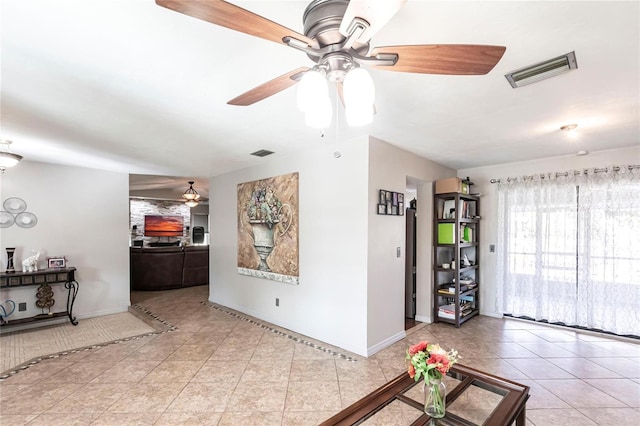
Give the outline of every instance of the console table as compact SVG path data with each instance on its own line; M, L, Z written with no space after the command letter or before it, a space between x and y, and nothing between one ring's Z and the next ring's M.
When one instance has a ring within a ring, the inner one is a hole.
M470 426L475 425L509 426L514 423L518 426L525 426L526 418L526 402L529 397L529 387L456 363L443 379L447 390L446 399L446 414L444 419L432 419L423 412L424 396L423 380L416 382L405 372L399 376L343 410L321 424L321 426L335 426L358 425L371 418L377 424L387 424L392 419L404 418L407 425L417 426L422 425Z
M68 316L71 323L75 326L79 323L73 315L73 306L79 289L79 285L75 278L76 267L69 267L67 268L52 268L44 269L33 272L26 272L4 273L0 274L0 293L8 289L31 286L38 286L36 293L36 307L42 309L43 313L28 318L24 318L13 320L8 320L0 324L2 326L24 324L64 316ZM66 307L66 311L58 312L50 312L55 300L51 299L52 293L51 284L63 284L68 291Z

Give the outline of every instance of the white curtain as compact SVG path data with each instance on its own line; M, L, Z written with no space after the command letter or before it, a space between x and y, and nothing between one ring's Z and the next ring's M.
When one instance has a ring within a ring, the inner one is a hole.
M498 184L497 311L507 314L607 331L622 335L640 335L640 169L624 166L618 168L610 167L603 171L588 170L559 176L554 174L503 180Z

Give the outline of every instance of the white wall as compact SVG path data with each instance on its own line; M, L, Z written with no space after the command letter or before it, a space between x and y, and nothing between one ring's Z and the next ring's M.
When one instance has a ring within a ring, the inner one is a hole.
M368 169L368 142L366 137L341 144L342 157L337 159L333 157L334 146L327 146L284 158L266 159L264 165L230 173L212 178L210 182L210 262L210 301L221 304L322 341L362 355L367 353L367 220L369 208L367 179ZM237 184L299 171L299 257L300 267L299 286L237 274ZM275 298L280 298L280 307L275 306Z
M0 200L17 196L27 202L27 210L37 216L38 222L35 227L27 229L15 225L0 230L1 270L6 268L6 247L16 247L15 268L21 271L21 260L32 254L32 250L39 250L43 252L40 258L40 267L46 267L46 256L66 256L69 265L77 268L76 278L79 283L79 290L73 313L79 318L83 318L126 311L130 303L129 293L128 210L128 174L33 162L23 160L16 166L0 175ZM36 286L17 289L3 290L0 301L11 299L17 302L27 302L29 310L11 315L8 320L31 316L41 312L34 306ZM55 297L56 302L52 310L64 310L66 302L66 292L61 285L55 284Z
M539 160L465 169L458 170L458 177L464 177L469 176L475 184L472 188L472 192L480 192L481 196L480 253L480 313L484 315L501 316L495 306L495 290L496 260L495 253L489 253L489 244L496 244L497 234L497 185L489 183L491 178L495 179L527 175L551 172L564 172L570 170L597 167L604 167L608 165L640 164L640 146L628 148L595 152L585 156L565 156L548 158Z
M432 319L432 212L433 208L432 197L433 180L455 176L455 170L446 167L408 152L372 137L370 138L368 192L368 267L367 314L368 318L367 335L368 346L367 351L369 355L404 337L405 298L405 216L392 216L378 215L376 211L380 189L404 193L408 177L414 182L421 182L417 187L417 288L416 319L430 323ZM401 256L397 258L396 251L399 246L401 250Z

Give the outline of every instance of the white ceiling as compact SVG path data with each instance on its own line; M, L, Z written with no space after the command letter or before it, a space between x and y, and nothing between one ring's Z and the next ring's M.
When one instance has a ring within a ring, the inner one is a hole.
M303 52L203 22L158 6L151 0L1 0L1 99L2 125L0 137L15 141L12 150L30 160L76 165L137 174L177 176L181 188L191 176L213 176L266 161L248 154L264 147L283 156L321 144L344 142L368 134L455 169L637 145L640 138L640 3L603 1L445 2L411 0L372 40L371 46L406 44L490 44L507 46L506 54L487 76L451 76L412 74L371 70L377 91L374 123L363 128L347 128L341 109L338 137L334 123L322 138L320 131L305 127L303 114L295 107L295 87L248 107L228 106L226 102L247 90L298 67L313 65ZM513 90L504 77L507 72L575 50L579 69L532 85ZM308 1L233 1L238 5L302 33L302 14ZM579 137L571 141L558 128L577 122Z

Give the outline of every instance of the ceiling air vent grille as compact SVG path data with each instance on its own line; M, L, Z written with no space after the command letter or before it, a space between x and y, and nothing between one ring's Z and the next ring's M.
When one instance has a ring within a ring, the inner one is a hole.
M578 68L575 53L573 51L564 55L545 61L516 70L505 75L506 78L514 89L543 80Z
M252 153L250 154L259 157L264 157L272 154L275 152L263 149L261 150L259 150Z

